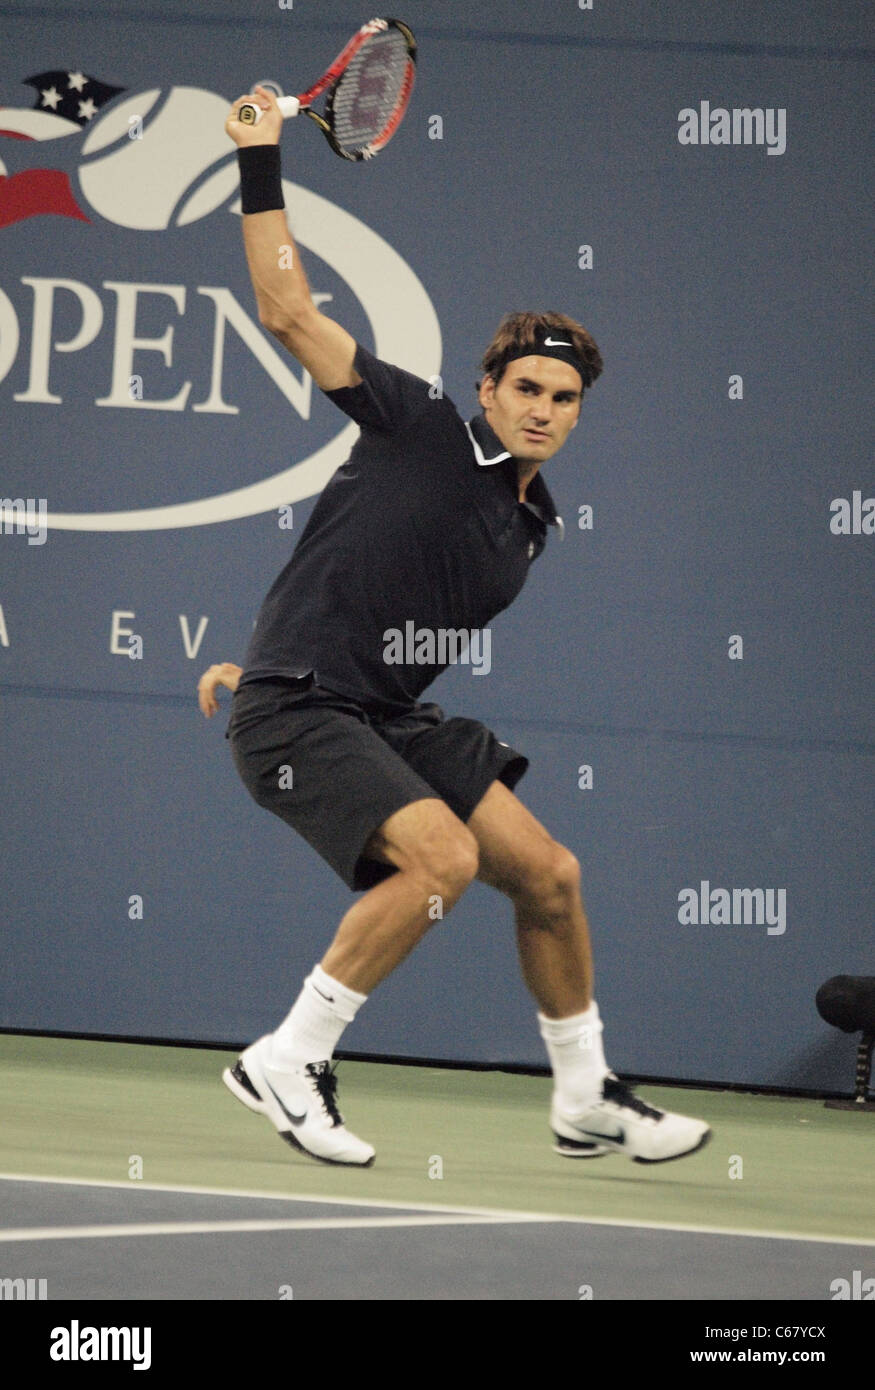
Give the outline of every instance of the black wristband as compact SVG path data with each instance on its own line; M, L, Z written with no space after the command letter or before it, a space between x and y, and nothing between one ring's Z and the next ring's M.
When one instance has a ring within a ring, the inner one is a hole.
M241 206L243 215L284 208L284 201L281 179L281 157L278 143L239 147L237 152L240 175Z

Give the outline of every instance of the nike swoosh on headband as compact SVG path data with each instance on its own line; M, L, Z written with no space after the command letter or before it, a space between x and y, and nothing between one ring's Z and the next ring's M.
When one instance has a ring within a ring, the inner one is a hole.
M561 340L554 340L547 336L544 341L544 345L549 346L566 346L573 347L572 343Z
M300 1116L296 1116L290 1112L274 1089L265 1077L265 1083L284 1113L293 1125L299 1126L307 1119L307 1110Z

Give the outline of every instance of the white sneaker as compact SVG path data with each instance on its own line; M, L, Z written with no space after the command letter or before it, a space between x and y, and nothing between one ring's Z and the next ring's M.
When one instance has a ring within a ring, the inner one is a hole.
M375 1149L345 1128L336 1102L337 1080L329 1061L308 1064L291 1072L277 1070L270 1063L271 1035L265 1035L243 1051L233 1069L225 1068L222 1079L232 1094L250 1109L268 1118L285 1141L300 1151L328 1163L370 1167L375 1157Z
M581 1145L596 1144L626 1155L639 1163L663 1162L693 1153L705 1145L711 1137L711 1130L705 1122L658 1109L644 1102L610 1071L604 1079L602 1097L583 1111L573 1114L561 1111L554 1100L551 1112L551 1125L555 1139L554 1150L564 1156L581 1157Z

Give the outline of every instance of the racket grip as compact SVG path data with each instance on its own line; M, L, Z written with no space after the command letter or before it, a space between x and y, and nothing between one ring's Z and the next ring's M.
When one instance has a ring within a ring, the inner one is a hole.
M247 125L258 125L264 113L261 107L245 102L239 109L237 118L240 123ZM300 103L298 98L293 96L284 96L277 99L278 107L283 117L288 118L296 116L300 109Z

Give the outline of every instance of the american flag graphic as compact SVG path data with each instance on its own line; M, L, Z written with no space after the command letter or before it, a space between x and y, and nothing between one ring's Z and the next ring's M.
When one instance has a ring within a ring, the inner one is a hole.
M0 228L40 215L55 215L90 221L74 197L68 172L84 131L102 106L126 89L102 82L78 69L47 71L24 79L24 84L34 89L34 102L31 108L0 107ZM65 146L40 146L27 153L7 142L53 142L63 140ZM22 164L22 155L30 166L12 174L6 173L6 160L14 158L15 164Z

